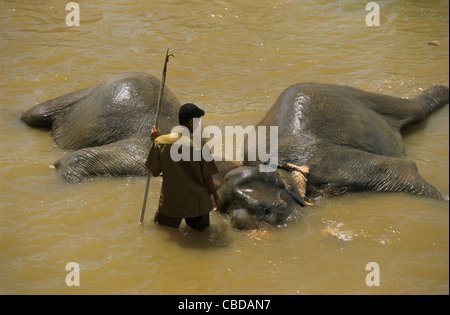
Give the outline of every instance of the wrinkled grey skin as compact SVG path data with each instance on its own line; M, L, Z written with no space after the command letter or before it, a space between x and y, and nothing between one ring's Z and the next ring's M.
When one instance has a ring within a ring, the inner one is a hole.
M415 163L406 159L400 129L404 126L421 122L431 113L449 103L449 88L444 86L434 86L413 99L406 99L373 93L346 86L309 83L292 86L284 91L260 123L261 126L279 126L279 159L283 162L289 162L298 165L309 165L310 171L306 197L311 199L322 196L338 195L350 192L375 191L390 192L404 192L439 199L448 199L448 197L423 179L418 173Z
M231 218L231 223L234 228L239 229L253 229L271 227L285 224L286 221L294 212L298 208L306 205L303 199L296 188L295 183L290 173L287 171L279 169L274 172L260 172L258 167L244 166L235 169L227 173L218 191L222 204L220 211L228 213Z
M367 92L346 86L309 83L293 85L284 91L258 126L278 126L279 136L279 165L289 162L298 165L307 165L310 169L307 184L305 200L312 201L319 197L335 196L350 192L374 191L387 192L404 192L447 201L449 197L424 180L418 173L415 163L406 159L400 130L403 126L420 122L432 112L449 103L449 87L436 86L429 89L412 100ZM302 203L293 198L287 197L278 176L259 172L255 165L237 169L227 174L220 191L223 204L221 211L229 213L234 226L240 228L251 228L268 224L273 226L281 223ZM258 163L246 161L246 165L254 165Z
M150 75L143 73L125 73L116 76L105 82L95 86L58 97L40 104L22 114L21 119L32 127L51 128L51 134L55 142L61 149L76 150L55 162L55 166L68 182L79 182L89 178L101 176L146 175L145 162L150 149L151 141L149 136L151 128L155 121L160 84L160 80ZM169 133L172 127L178 125L178 114L180 102L171 89L166 86L159 121L162 134Z

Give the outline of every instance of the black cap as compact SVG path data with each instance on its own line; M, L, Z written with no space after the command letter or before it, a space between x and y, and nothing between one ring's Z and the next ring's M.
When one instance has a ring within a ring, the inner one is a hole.
M187 103L183 105L182 105L179 111L179 123L182 125L186 123L189 120L193 118L199 118L202 116L204 116L205 112L194 104L192 103Z

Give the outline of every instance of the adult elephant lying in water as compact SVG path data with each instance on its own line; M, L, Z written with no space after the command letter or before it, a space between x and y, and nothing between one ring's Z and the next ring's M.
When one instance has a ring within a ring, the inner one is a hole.
M403 126L421 122L427 115L449 103L449 87L439 86L432 87L412 100L367 92L346 86L306 83L292 86L284 91L258 126L278 126L278 147L279 165L290 172L291 176L286 176L286 171L280 169L274 174L260 173L256 166L248 166L235 169L227 174L219 191L223 202L222 211L231 214L231 221L235 227L245 228L279 224L284 222L294 209L318 197L344 194L348 192L374 191L389 192L404 192L448 201L448 196L424 180L418 173L415 163L406 159L400 130ZM253 156L247 156L248 160L259 161ZM246 161L247 166L257 164ZM298 189L293 191L294 183Z
M109 175L113 176L130 175L146 175L145 163L151 144L149 133L155 120L160 81L153 76L143 73L124 73L95 86L61 96L38 105L29 110L22 115L21 119L31 126L51 128L51 134L56 144L61 148L75 151L55 162L56 169L70 182L78 182L92 177ZM161 133L169 133L172 127L178 125L178 114L180 102L170 88L166 87L160 116L161 128Z

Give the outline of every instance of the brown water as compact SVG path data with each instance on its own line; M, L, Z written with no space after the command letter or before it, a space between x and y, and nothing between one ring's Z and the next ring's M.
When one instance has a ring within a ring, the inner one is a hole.
M144 226L137 225L146 179L133 177L95 180L80 184L68 184L50 166L66 152L54 146L48 132L29 128L18 120L19 113L42 101L98 83L112 75L127 71L145 71L160 77L165 50L168 46L176 57L170 61L167 81L183 102L192 101L207 111L203 125L256 124L283 90L294 83L309 81L350 85L361 89L412 98L434 84L449 84L449 5L447 0L419 1L396 0L380 1L381 27L368 27L365 23L365 1L236 1L191 1L181 0L161 1L87 0L80 3L80 27L67 27L65 1L4 1L0 2L0 118L0 294L449 294L449 204L408 195L368 193L324 200L267 236L232 230L226 216L213 212L211 228L201 234L182 225L178 231L157 226L152 221L158 199L160 182L153 179ZM407 129L405 141L407 155L416 162L423 177L449 194L449 109L447 105L417 127ZM74 261L80 265L80 287L66 286L66 263ZM366 286L366 264L373 261L380 266L380 287ZM426 45L431 40L440 41L440 46Z

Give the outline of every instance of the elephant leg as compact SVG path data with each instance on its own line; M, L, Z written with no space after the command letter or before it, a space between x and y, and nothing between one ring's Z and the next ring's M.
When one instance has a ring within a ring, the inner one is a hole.
M94 176L121 176L132 175L141 176L146 174L145 162L150 146L150 141L135 139L126 139L117 142L102 146L81 149L70 154L56 161L54 165L57 171L61 173L67 181L77 183Z
M422 93L414 99L405 99L398 97L362 91L351 87L345 87L346 95L352 97L357 102L382 115L391 126L397 129L409 124L419 123L425 119L431 113L449 103L449 88L445 86L433 86Z
M337 181L349 186L344 188L353 191L370 191L393 192L404 192L447 201L449 197L423 179L419 174L416 166L414 162L398 158L383 156L356 150L349 150L340 157L341 163L337 175Z
M56 116L70 107L74 105L84 98L91 94L98 86L96 86L84 89L63 95L54 99L47 101L35 106L27 111L21 115L21 119L25 122L31 127L46 128L50 128Z
M446 86L433 86L422 93L413 100L420 105L419 114L414 117L411 117L407 124L419 123L427 116L436 110L440 108L449 103L449 88Z

